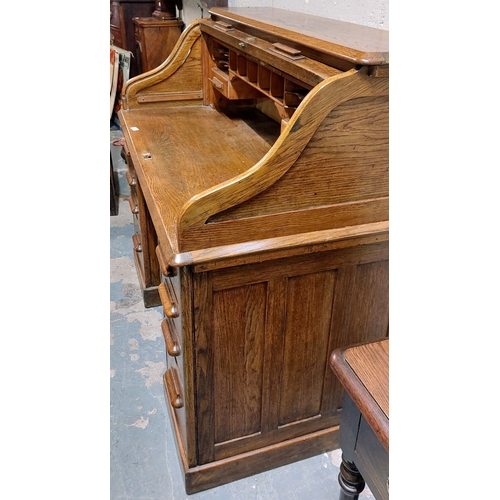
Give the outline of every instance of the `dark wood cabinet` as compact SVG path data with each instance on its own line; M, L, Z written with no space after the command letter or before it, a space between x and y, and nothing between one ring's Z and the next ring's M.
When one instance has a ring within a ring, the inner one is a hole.
M157 67L165 61L172 51L180 36L183 26L183 22L177 19L170 19L142 18L138 17L133 20L135 31L135 35L137 63L139 73L145 72Z
M133 18L138 17L150 17L155 9L155 1L149 0L110 0L110 32L114 45L126 50L132 52L133 56L131 59L130 77L136 76L139 72L137 64L137 58L135 36L135 32L133 22Z
M161 325L166 347L165 389L188 494L337 448L342 387L328 365L329 354L336 348L384 338L388 335L388 33L347 23L268 8L212 8L210 18L196 21L181 34L179 45L169 62L125 83L120 120L128 150L129 165L144 207L139 234L143 257L136 260L140 276L156 257L160 275L149 274L151 289L156 287L164 314Z

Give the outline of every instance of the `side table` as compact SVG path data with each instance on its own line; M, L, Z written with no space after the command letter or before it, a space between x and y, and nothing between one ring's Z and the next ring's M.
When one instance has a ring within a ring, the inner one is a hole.
M345 389L342 411L340 421L340 432L339 439L342 452L342 462L340 467L339 480L341 488L340 500L356 500L365 486L365 480L377 500L389 500L389 339L335 350L330 357L330 366Z

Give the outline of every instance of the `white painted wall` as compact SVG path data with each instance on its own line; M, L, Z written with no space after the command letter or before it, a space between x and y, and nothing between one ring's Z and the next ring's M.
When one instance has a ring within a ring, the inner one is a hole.
M238 7L265 6L277 8L319 16L387 30L389 29L389 0L228 0L228 5Z
M389 0L228 0L228 7L271 7L339 20L381 29L389 30ZM199 6L203 4L201 0L183 0L183 10L180 14L186 25L202 16L202 11ZM203 9L203 17L208 17L208 9Z

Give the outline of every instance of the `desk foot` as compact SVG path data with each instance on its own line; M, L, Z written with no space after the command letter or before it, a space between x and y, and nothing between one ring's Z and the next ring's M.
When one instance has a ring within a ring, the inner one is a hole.
M365 482L354 463L348 461L342 456L342 462L340 466L340 473L339 471L338 479L341 489L339 500L358 500L360 494L363 490L365 486Z

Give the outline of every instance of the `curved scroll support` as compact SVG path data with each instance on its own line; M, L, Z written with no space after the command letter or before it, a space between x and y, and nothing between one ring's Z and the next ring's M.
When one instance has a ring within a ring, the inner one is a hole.
M347 101L356 98L383 95L388 95L388 79L368 77L368 68L349 70L344 74L331 77L311 90L297 109L279 138L265 156L251 168L238 176L192 197L184 206L178 221L178 228L181 235L185 230L203 225L209 217L249 199L265 190L285 174L296 161L318 128L326 117L334 108Z
M200 38L201 34L199 21L195 21L183 31L172 52L160 66L131 79L124 84L122 92L123 108L128 109L136 108L149 102L174 101L184 99L202 99L201 82L201 45ZM166 80L170 79L182 67L185 72L179 80L179 86L177 82L165 84ZM191 59L191 64L185 64Z

